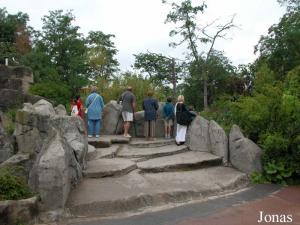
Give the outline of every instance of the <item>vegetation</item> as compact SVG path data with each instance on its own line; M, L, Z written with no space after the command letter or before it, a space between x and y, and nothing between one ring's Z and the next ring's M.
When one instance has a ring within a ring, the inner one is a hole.
M75 18L71 11L65 12L60 10L52 11L42 19L44 24L41 31L36 31L27 26L28 15L21 12L15 15L8 14L4 8L0 10L0 54L1 59L5 56L14 57L14 64L20 63L33 68L35 83L31 88L31 92L48 98L56 104L61 103L67 105L70 98L79 92L80 88L88 84L93 84L97 86L106 103L112 99L117 100L128 85L132 86L138 101L138 110L148 90L154 90L156 98L163 102L169 95L184 94L187 105L193 105L196 110L201 111L201 115L217 121L228 133L233 123L241 127L245 135L258 144L263 150L263 156L262 161L264 170L262 174L253 174L253 181L259 181L281 183L292 183L300 181L300 56L299 52L300 26L300 0L277 0L280 4L286 7L287 11L277 24L270 27L267 35L262 36L255 49L259 56L254 63L235 67L222 51L215 49L215 42L224 36L235 27L232 16L228 22L215 26L215 22L207 26L197 24L200 14L205 15L206 4L192 5L192 0L182 0L181 3L170 3L171 8L166 17L166 22L176 26L170 33L171 37L178 36L182 39L177 43L169 44L175 47L183 43L187 44L187 57L183 63L164 55L150 52L135 55L134 67L138 72L130 72L120 73L118 67L119 63L115 58L118 51L113 42L114 34L106 34L101 31L91 31L86 38L79 31L79 27L73 25ZM183 79L182 83L177 81Z
M33 194L27 185L24 178L17 175L19 168L14 167L10 166L4 166L0 167L0 200L17 200L22 199L29 198L33 196Z

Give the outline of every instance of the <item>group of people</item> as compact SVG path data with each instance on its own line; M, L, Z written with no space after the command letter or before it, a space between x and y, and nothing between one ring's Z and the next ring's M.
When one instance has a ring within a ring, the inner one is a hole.
M168 97L166 102L163 107L163 114L165 129L165 138L169 139L174 136L176 141L177 145L181 145L185 143L187 127L196 115L196 114L187 109L184 103L184 95L179 95L176 103L174 106L172 97ZM77 115L84 119L84 114L87 114L88 128L88 137L93 137L94 134L97 139L100 135L102 111L104 107L104 102L102 97L96 92L96 88L92 88L92 92L87 98L85 102L85 111L79 95L72 103L71 115ZM142 103L142 107L144 111L144 135L147 140L154 140L156 130L155 128L157 116L157 111L159 107L158 101L152 96L154 95L153 91L148 91L147 96ZM136 98L132 91L132 87L127 87L127 90L120 96L119 102L122 106L122 113L124 133L124 137L130 138L129 130L132 122L134 122L134 113L136 110ZM176 134L174 135L173 129L174 125L176 125Z

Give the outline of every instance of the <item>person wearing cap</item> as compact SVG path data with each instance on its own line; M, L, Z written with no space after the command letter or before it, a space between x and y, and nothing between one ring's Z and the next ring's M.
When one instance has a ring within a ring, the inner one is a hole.
M92 87L92 89L91 93L87 98L85 102L86 109L87 109L88 129L88 137L92 138L94 134L95 135L97 139L100 135L101 123L102 115L102 111L104 107L104 105L103 98L97 93L96 92L96 87Z
M124 137L130 138L131 137L128 132L129 132L131 122L133 122L134 113L136 108L136 98L132 91L132 87L130 86L128 86L126 91L121 95L120 101L122 105L122 115L124 123L123 125L124 127Z

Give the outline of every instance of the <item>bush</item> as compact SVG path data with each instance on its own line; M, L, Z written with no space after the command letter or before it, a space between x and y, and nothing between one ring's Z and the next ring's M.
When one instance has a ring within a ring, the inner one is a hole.
M4 114L3 123L5 131L10 135L12 135L15 129L15 120L17 109L18 108L11 108L7 110Z
M34 84L30 89L30 93L33 94L38 95L50 100L55 105L61 104L66 105L70 100L71 94L71 88L67 85L63 83L59 82L48 81L44 81L44 82Z
M20 168L13 167L9 166L4 166L0 168L0 200L16 200L28 198L33 196L33 194L26 183L24 178L16 175L18 171Z

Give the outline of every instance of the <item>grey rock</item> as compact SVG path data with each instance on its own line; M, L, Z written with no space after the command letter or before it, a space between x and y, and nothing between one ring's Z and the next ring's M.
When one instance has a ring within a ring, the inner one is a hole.
M201 168L213 166L220 165L222 161L222 158L214 155L210 153L194 151L190 151L188 152L184 152L179 154L161 157L153 159L148 160L137 164L138 168L143 172L156 172L177 171L191 169Z
M117 158L113 159L100 159L89 161L87 166L87 170L84 171L84 176L90 178L98 178L112 176L120 176L128 173L133 170L137 168L136 163L132 161L127 159L122 159Z
M45 115L54 116L56 113L51 103L43 99L40 100L33 105L37 113L42 114L40 115Z
M192 122L190 126L189 125L187 133L186 142L187 146L192 150L196 151L211 152L210 147L209 128L209 121L203 118L204 117L197 116Z
M233 166L243 172L250 174L255 171L260 172L262 171L262 167L261 162L262 151L254 142L247 138L245 138L237 125L233 125L230 132L229 137L229 149L230 161Z
M40 194L41 200L41 205L42 209L52 209L63 208L67 200L70 191L73 185L75 186L80 181L82 172L80 165L77 160L73 152L65 141L57 135L54 139L49 142L48 146L45 146L43 153L36 161L30 173L29 183L32 188Z
M155 147L150 147L142 149L138 147L126 146L125 146L119 151L117 155L118 157L127 158L139 158L148 159L165 156L173 155L188 151L188 150L187 146L181 145L182 146L170 145L165 145L167 146Z
M66 116L67 114L67 112L65 106L61 104L60 104L54 108L57 115L62 116Z
M14 200L0 201L0 224L11 225L13 225L21 222L24 223L29 224L33 223L38 215L39 210L38 209L38 196L37 198L36 196L31 198L19 200Z
M129 144L130 146L138 148L149 148L160 147L174 144L175 143L174 139L156 138L158 139L153 140L149 140L149 141L144 138L133 138Z
M223 158L223 163L226 164L228 163L228 139L226 134L222 127L219 126L215 121L211 120L209 124L209 133L211 149L212 153Z
M122 129L123 121L121 113L122 107L122 106L115 101L110 101L110 102L106 104L103 110L103 116L102 114L103 122L101 132L103 134L110 134L108 135L118 134L122 133Z
M141 174L137 171L133 171L125 176L101 179L85 179L80 184L76 190L72 191L68 202L68 206L72 214L78 216L105 216L119 213L130 212L135 212L149 207L166 205L170 203L180 203L196 200L202 200L212 196L216 196L223 193L230 193L234 192L238 189L245 187L248 183L246 175L232 168L222 167L213 167L190 171L155 173L146 173Z

